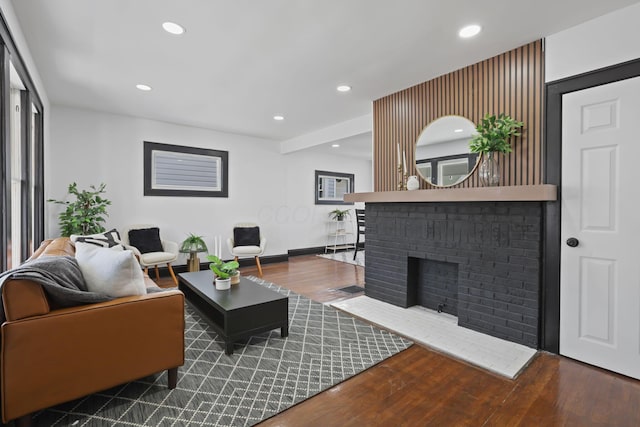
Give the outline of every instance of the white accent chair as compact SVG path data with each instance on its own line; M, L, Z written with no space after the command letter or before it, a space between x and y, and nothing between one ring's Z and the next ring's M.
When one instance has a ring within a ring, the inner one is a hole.
M169 272L177 287L178 282L172 267L171 263L177 260L179 253L178 243L160 238L163 250L160 252L153 252L141 253L136 247L131 245L129 239L129 230L135 230L153 228L158 226L150 224L134 224L122 229L121 239L124 245L129 249L131 249L138 259L140 264L144 268L144 272L148 275L148 269L151 265L155 267L156 280L159 280L158 264L166 264Z
M259 245L236 246L235 241L233 237L227 239L227 244L229 252L233 255L236 262L239 258L254 257L260 278L263 276L262 270L259 258L265 251L267 239L264 237L260 230L259 237ZM234 224L234 236L236 228L250 228L257 227L259 228L257 224L249 222L245 222L241 223Z

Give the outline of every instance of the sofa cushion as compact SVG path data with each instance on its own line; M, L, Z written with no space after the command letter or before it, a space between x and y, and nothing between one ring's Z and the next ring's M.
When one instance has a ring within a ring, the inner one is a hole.
M164 251L159 234L159 227L154 227L150 228L140 229L133 229L128 232L129 244L139 250L141 254L153 252L160 252Z
M103 247L113 247L118 245L122 245L120 235L115 228L111 230L103 233L99 233L90 235L71 235L70 238L73 243L80 242L88 243Z
M76 245L76 257L89 291L100 293L113 297L120 297L134 295L146 295L146 287L142 271L137 260L131 250L124 250L120 247L105 248L79 241Z
M260 246L260 232L259 227L255 227L238 227L234 228L234 247L239 246Z

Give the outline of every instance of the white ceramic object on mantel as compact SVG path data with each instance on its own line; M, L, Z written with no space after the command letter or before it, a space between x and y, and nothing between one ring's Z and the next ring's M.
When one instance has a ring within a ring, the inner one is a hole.
M231 279L229 278L225 279L217 278L215 280L215 286L216 290L226 290L230 289L230 283Z
M413 175L408 177L406 186L407 188L407 190L416 190L420 187L419 182L417 176Z

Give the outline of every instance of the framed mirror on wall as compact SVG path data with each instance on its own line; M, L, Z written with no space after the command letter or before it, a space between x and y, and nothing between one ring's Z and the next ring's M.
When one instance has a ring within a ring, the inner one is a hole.
M416 143L415 157L416 169L421 178L433 186L442 187L448 187L462 183L471 175L477 166L479 158L478 153L471 153L469 149L469 141L476 132L474 123L462 116L444 116L433 121L424 128Z
M329 204L333 205L340 204L352 205L354 203L344 202L344 194L354 192L354 174L324 171L315 170L315 204Z

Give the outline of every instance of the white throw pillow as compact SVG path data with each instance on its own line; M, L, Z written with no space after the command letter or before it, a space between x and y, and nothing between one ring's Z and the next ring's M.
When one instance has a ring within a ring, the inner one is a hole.
M146 295L146 290L142 270L131 250L123 250L119 245L111 248L104 248L92 244L76 242L76 258L89 291L105 294L114 297L120 297L134 295Z

